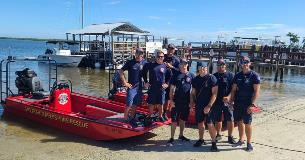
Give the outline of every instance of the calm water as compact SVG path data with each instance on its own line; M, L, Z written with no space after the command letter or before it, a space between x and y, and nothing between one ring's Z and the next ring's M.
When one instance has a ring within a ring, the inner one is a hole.
M274 71L270 69L266 68L259 68L255 67L255 70L260 74L262 79L261 96L259 100L259 104L263 104L265 105L282 98L296 97L300 97L305 96L305 81L304 77L305 75L304 71L292 70L286 70L284 74L284 82L273 82L274 75ZM58 79L68 79L72 81L73 85L73 90L79 92L85 93L90 95L99 96L106 96L108 91L108 73L105 71L96 69L72 68L68 68L58 67ZM0 39L0 59L5 59L9 55L13 55L19 57L35 57L40 54L44 53L46 47L45 42L41 41L12 40L6 40ZM13 63L10 75L11 75L11 83L14 87L15 70L21 70L27 67L35 70L38 75L43 81L47 80L48 66L34 62L29 63L20 62L16 63ZM44 88L47 89L48 85L46 82L44 84ZM192 68L196 67L194 62L192 67ZM2 110L0 107L0 112Z

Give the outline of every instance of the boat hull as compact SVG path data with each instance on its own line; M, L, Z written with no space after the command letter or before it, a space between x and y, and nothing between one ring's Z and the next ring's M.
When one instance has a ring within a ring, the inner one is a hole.
M111 140L122 139L136 136L141 135L155 128L164 125L156 122L148 127L139 127L133 128L130 124L119 121L115 121L103 118L99 119L96 119L83 116L81 113L74 112L68 113L63 111L57 110L53 110L47 107L43 107L43 105L39 105L40 102L33 102L25 100L22 100L22 98L8 97L4 106L4 110L5 114L10 115L16 116L32 120L39 123L56 128L75 134L89 138L97 140L104 140L108 141ZM87 100L87 102L91 104L108 103L109 107L111 105L116 108L117 111L123 111L125 106L116 102L112 104L109 100L105 99L92 97L80 94L74 94L73 99L77 98L81 101ZM47 102L47 99L43 100Z
M70 56L62 55L50 55L52 54L48 55L47 54L45 55L39 55L38 58L40 60L48 60L48 59L56 61L57 65L64 66L72 66L77 67L81 61L82 59L85 55L68 55ZM42 62L40 63L44 63L46 62Z

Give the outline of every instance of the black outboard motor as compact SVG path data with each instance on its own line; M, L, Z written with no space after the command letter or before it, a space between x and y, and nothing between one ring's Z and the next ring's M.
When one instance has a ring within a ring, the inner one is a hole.
M40 81L37 75L34 71L29 69L30 68L25 68L24 70L20 71L16 71L15 73L17 76L15 82L16 86L18 89L18 94L24 95L29 94L31 94L35 92L43 91L43 89Z

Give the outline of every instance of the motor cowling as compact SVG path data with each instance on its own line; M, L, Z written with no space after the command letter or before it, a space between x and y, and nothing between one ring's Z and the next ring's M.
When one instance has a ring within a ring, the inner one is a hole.
M37 76L37 75L34 71L29 69L30 68L25 68L24 70L20 71L16 71L15 73L17 76L15 82L15 84L18 90L18 94L24 95L26 94L30 94L34 92L41 91L43 91L42 85L40 80Z
M71 106L71 91L68 83L61 83L53 85L53 87L51 91L50 98L49 106L54 109L63 111L70 112L72 111ZM57 83L56 81L55 83Z

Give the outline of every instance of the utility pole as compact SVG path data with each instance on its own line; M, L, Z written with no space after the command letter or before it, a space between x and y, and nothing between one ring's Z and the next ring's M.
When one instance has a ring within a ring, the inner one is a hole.
M81 20L82 22L81 21L82 25L82 30L84 27L84 0L82 0L82 16Z

